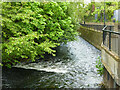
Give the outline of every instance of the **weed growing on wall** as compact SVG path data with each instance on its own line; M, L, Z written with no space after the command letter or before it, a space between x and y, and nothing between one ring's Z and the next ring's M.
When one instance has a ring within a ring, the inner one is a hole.
M101 61L101 58L99 56L98 59L96 62L96 67L98 70L97 69L98 73L99 74L102 76L103 75L103 71L104 69L103 65Z

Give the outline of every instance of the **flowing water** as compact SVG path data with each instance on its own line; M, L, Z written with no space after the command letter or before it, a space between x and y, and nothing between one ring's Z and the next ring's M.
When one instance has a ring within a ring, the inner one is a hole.
M97 74L97 70L95 66L96 66L96 61L100 55L101 52L93 46L80 37L77 37L77 41L73 41L69 42L66 44L61 44L60 47L57 48L57 56L54 57L50 56L48 57L44 60L40 60L40 61L36 63L24 64L17 65L11 69L9 69L3 68L3 80L2 78L3 84L3 88L45 88L96 88L100 87L99 85L102 81L102 77Z

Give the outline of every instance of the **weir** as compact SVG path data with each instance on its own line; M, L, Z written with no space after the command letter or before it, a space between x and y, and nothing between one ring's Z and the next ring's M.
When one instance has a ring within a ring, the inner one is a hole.
M109 88L119 88L120 90L120 33L119 24L114 23L116 24L112 25L109 25L104 27L104 24L103 26L101 25L89 25L91 24L87 25L81 24L82 26L79 31L81 33L80 36L82 37L97 48L101 50L101 60L104 66L104 72L103 77L105 86ZM100 29L103 28L103 31Z

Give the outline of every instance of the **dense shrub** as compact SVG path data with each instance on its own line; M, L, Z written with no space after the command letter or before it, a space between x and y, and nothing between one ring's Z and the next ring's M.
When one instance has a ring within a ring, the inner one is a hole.
M35 61L35 60L37 56L44 57L45 52L46 53L51 54L54 56L56 51L53 49L56 47L62 42L65 42L70 41L75 39L76 31L76 29L74 29L76 25L76 23L73 23L73 17L70 17L70 15L68 12L70 5L70 3L60 2L59 3L53 2L6 2L2 3L2 48L2 61L5 66L10 67L15 64L22 61Z

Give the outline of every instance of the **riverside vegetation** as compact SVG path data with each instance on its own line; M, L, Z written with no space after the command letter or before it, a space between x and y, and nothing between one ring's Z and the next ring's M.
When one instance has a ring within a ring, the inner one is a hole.
M66 43L68 41L74 40L76 35L77 35L77 27L79 26L74 17L71 16L74 15L74 12L69 12L71 9L71 11L75 8L71 7L71 3L61 2L55 3L57 2L5 2L3 3L2 4L2 63L3 65L8 67L11 68L11 66L24 61L30 61L34 62L35 60L36 59L40 57L44 58L45 53L52 54L54 57L56 51L54 48L60 45L61 42L65 42Z
M97 69L98 75L99 73L102 77L104 71L104 67L101 61L101 58L99 56L98 59L96 62L96 67L98 70Z

